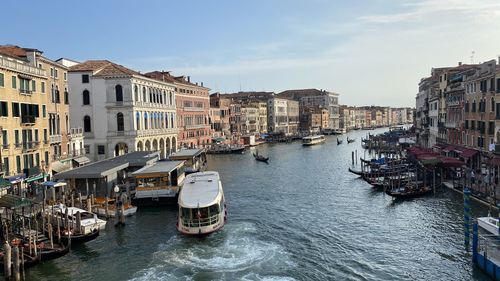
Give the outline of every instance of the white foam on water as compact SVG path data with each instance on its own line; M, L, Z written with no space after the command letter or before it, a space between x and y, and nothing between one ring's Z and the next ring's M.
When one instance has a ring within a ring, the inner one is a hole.
M164 244L159 245L159 250L153 254L153 259L149 268L142 270L136 274L137 278L132 280L192 280L193 275L200 273L214 274L224 279L225 275L237 275L241 271L243 275L247 273L242 271L249 270L253 272L258 272L262 269L279 269L279 273L287 268L293 266L286 251L279 244L258 239L257 231L254 224L245 222L227 224L224 229L206 238L201 239L179 235L175 235ZM245 275L251 278L245 280L294 280L286 277L264 277Z

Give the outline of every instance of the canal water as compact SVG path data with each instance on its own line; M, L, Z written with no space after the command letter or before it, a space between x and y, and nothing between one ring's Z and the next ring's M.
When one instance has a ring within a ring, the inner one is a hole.
M70 254L62 258L42 264L28 271L26 280L255 280L488 280L471 266L471 255L465 251L463 243L463 197L452 190L443 190L434 195L403 202L393 200L381 192L375 191L367 184L346 171L351 163L351 152L357 150L360 157L364 154L359 141L369 131L354 131L348 136L357 140L351 144L344 144L337 146L335 136L328 136L325 144L303 148L299 142L287 144L267 144L258 147L259 153L270 156L269 164L255 161L252 156L253 147L242 155L218 155L209 157L209 168L220 172L227 201L229 221L223 230L203 239L180 236L175 229L176 209L139 209L137 215L128 219L125 228L115 228L111 222L97 240L73 248ZM473 216L487 215L488 209L473 203Z

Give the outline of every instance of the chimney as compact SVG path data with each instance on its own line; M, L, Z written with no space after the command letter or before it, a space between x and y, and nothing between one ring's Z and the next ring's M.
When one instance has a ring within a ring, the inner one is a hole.
M462 62L458 62L458 66L461 66L462 64Z
M187 81L190 82L190 76L187 76Z
M201 82L201 87L203 87L203 82ZM499 65L500 63L500 56L499 58Z

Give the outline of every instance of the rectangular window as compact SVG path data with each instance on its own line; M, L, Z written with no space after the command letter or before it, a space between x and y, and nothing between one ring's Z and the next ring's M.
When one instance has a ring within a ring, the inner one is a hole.
M6 175L9 175L10 167L9 163L9 159L8 157L4 157L3 160L4 167L4 171Z
M54 77L57 78L58 78L58 70L56 69L54 69Z
M46 142L47 144L48 140L48 133L47 129L44 129L44 142Z
M86 145L84 146L85 154L90 154L90 145Z
M39 131L40 130L36 129L34 131L34 141L37 142L39 141Z
M104 155L105 153L105 146L103 145L99 145L97 146L98 152L99 155Z
M8 116L8 106L7 102L0 102L0 116L6 116L4 117Z
M45 93L45 82L42 81L41 84L41 92L44 93Z
M4 74L2 73L0 73L0 87L4 87Z
M8 139L7 130L2 130L2 143L4 148L7 148L8 144Z
M49 152L47 151L45 151L45 156L44 154L45 158L44 156L45 160L45 164L48 165L49 161Z
M36 162L35 163L37 164L35 165L40 167L40 157L39 153L36 153L35 156L36 161L35 159Z
M17 78L16 76L12 76L12 88L15 89L17 88Z
M42 105L42 117L44 117L45 119L46 115L46 105Z
M36 92L36 81L34 80L32 80L32 85L31 90L32 92Z
M54 70L51 66L50 71L50 76L53 77L54 75Z
M496 93L500 93L500 79L499 77L496 81Z
M64 77L65 82L67 79L67 74L65 71L63 75Z
M89 75L87 74L83 74L82 77L82 83L89 83Z
M19 130L16 130L14 131L15 135L15 143L16 147L20 142L19 135Z
M21 162L21 158L18 154L18 156L16 156L16 163L17 173L21 173L22 169Z
M19 103L12 102L12 109L13 117L19 117L20 115L19 107Z

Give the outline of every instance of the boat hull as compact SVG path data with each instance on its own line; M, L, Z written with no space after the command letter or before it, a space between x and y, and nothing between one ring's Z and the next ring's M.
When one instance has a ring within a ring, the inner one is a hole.
M178 196L172 196L166 197L168 196L165 196L161 197L150 197L134 198L132 199L132 203L136 206L172 206L177 205Z
M71 244L73 245L75 244L79 244L91 241L95 239L99 236L99 230L97 229L92 232L87 234L81 234L69 236L65 235L66 236L61 236L61 241L65 244L69 243L69 240L71 240Z
M489 217L481 217L477 219L478 223L478 226L489 232L494 235L499 235L498 230L499 232L498 225L498 220L497 218Z

